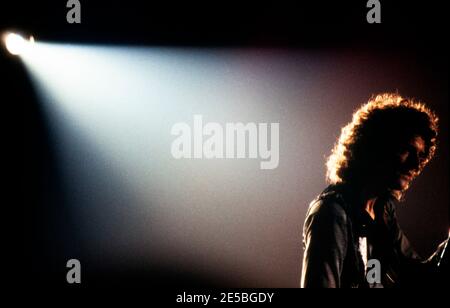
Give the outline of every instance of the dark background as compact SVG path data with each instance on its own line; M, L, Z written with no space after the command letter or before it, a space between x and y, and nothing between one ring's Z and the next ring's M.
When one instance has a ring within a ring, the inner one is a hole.
M15 29L35 35L38 40L115 44L214 47L253 47L291 49L299 48L319 53L332 49L357 50L367 54L367 63L379 63L399 68L397 77L413 74L420 83L406 82L400 87L409 95L427 99L440 116L442 130L439 163L431 167L426 179L418 181L419 185L428 186L423 200L438 198L442 202L427 204L425 212L422 204L412 204L402 222L419 251L429 253L438 241L443 240L442 229L446 230L442 217L448 217L448 189L448 144L448 48L445 43L447 26L445 10L438 1L416 4L405 1L382 1L382 24L366 24L366 1L318 3L275 2L242 5L238 3L180 4L173 2L143 5L140 1L81 1L82 21L81 25L67 23L65 1L53 2L34 1L29 3L2 4L0 30ZM24 260L23 275L35 277L34 283L64 284L67 255L83 255L83 244L77 237L77 226L68 212L60 205L65 203L64 187L61 187L59 171L55 165L53 149L37 98L25 69L18 59L11 56L1 49L1 69L5 96L1 99L4 110L3 116L7 140L11 141L4 168L10 170L6 196L12 195L4 219L8 222L6 235L19 236L9 255L16 260ZM212 276L207 273L189 272L184 269L155 267L147 270L138 266L121 270L114 267L104 273L86 264L84 269L89 273L86 283L99 284L140 285L142 284L232 286L240 283ZM345 106L337 117L348 119L351 106ZM446 187L445 191L433 192L433 186ZM436 223L440 225L427 233L426 228ZM19 282L26 276L18 275ZM323 178L321 169L317 176Z

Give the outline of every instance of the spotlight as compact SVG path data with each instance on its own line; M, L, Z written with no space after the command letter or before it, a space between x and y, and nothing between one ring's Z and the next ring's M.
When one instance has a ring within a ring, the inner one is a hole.
M7 50L13 55L20 55L29 50L29 49L34 43L34 37L32 36L31 35L27 41L25 38L18 34L14 33L8 33L4 35L3 39Z

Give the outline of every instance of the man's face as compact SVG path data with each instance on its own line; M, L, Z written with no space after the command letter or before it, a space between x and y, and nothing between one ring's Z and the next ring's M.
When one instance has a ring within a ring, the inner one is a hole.
M389 189L401 191L408 189L411 181L418 175L420 164L426 159L425 146L425 142L422 137L416 136L405 142L401 143L394 157L391 171L387 171Z

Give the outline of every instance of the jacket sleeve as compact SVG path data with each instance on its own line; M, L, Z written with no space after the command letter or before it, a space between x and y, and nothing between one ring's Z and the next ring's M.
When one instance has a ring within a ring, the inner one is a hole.
M388 213L391 219L390 223L393 234L394 240L394 246L396 250L402 261L411 264L417 264L422 261L421 257L418 255L412 247L408 239L399 225L396 212L395 207L391 202L387 207Z
M424 285L431 283L435 279L436 259L431 257L427 260L423 260L415 251L412 247L407 237L399 225L396 214L395 207L391 207L391 218L392 216L391 226L393 230L395 248L401 265L400 270L402 285L407 286L411 284L415 285L419 284Z
M432 256L425 260L424 260L414 251L405 235L399 226L397 221L395 218L395 228L397 237L396 238L397 250L401 256L401 282L403 286L410 287L408 286L415 287L419 286L426 287L433 287L435 286L440 287L446 284L448 278L448 274L446 274L444 269L437 267L445 245L445 241L440 245Z
M347 227L347 219L346 214L342 207L334 201L330 200L319 200L312 203L308 211L305 221L303 231L304 253L301 280L301 288L308 288L314 287L318 288L339 288L341 285L341 275L348 244Z

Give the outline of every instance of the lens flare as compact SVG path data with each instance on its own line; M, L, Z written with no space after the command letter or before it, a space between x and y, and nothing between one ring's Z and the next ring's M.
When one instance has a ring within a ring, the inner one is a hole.
M4 37L4 43L8 52L12 54L13 55L20 55L24 53L30 49L30 48L34 43L34 37L30 36L28 40L21 36L15 33L7 33Z

